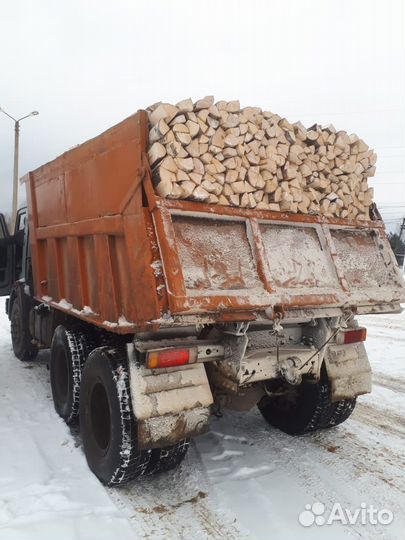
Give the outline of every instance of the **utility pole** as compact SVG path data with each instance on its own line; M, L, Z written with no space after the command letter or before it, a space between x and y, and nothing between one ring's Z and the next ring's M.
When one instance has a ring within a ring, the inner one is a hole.
M18 171L19 161L19 144L20 122L26 118L40 114L38 111L34 111L18 119L16 119L0 107L0 112L2 112L14 121L15 132L14 147L14 156L13 179L13 189L12 212L12 219L11 224L14 228L17 211L18 201L18 181L19 175Z
M18 169L19 161L19 136L20 128L19 121L15 121L15 126L14 149L14 155L13 178L13 188L12 211L12 219L11 224L13 228L16 220L17 209L18 203L18 183L19 173Z

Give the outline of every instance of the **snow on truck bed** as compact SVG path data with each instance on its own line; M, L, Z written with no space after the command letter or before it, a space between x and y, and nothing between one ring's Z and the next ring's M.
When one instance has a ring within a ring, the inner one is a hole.
M391 540L403 539L405 496L404 418L405 414L404 315L367 316L360 319L369 329L367 347L374 370L374 386L372 395L360 397L354 414L345 424L331 431L298 438L292 438L266 425L256 410L249 413L225 413L224 418L212 418L211 431L194 442L184 463L177 471L146 479L120 489L105 489L89 471L78 439L54 412L47 368L48 353L44 352L32 364L22 364L12 354L8 321L4 314L4 299L0 299L0 539L107 540L144 538L161 539L234 539L238 538L284 540L361 538ZM363 503L393 511L394 519L390 525L363 525L345 526L340 524L303 527L298 520L299 513L316 501L324 503L329 510L335 501L353 511Z

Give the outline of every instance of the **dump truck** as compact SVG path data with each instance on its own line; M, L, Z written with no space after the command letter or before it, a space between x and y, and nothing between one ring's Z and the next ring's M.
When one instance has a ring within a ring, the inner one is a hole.
M148 160L148 113L141 110L121 123L24 176L28 206L19 211L13 232L0 217L0 293L8 298L6 304L14 353L23 362L34 360L40 349L50 349L50 377L55 410L69 425L78 422L88 466L103 483L115 486L143 475L171 469L183 460L191 438L208 431L210 416L228 408L244 412L257 405L266 422L291 436L334 427L347 419L354 409L357 396L371 391L371 371L365 348L366 329L357 324L356 315L401 312L405 286L388 242L383 223L375 207L368 220L354 220L217 205L157 197Z

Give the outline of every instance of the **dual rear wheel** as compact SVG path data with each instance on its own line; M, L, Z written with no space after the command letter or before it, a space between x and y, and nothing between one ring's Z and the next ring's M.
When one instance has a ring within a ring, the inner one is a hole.
M79 421L84 450L89 467L104 484L111 485L123 484L142 475L166 471L175 467L183 460L188 448L188 441L182 441L172 446L161 449L138 450L137 425L132 409L125 349L106 347L94 348L94 343L80 330L69 330L60 325L55 331L52 343L50 368L52 392L56 411L69 425Z
M355 398L331 402L331 386L325 369L322 368L320 380L315 382L302 382L298 387L285 384L281 384L272 391L259 402L258 407L263 416L269 424L291 435L301 435L336 426L348 419L355 407L356 402Z

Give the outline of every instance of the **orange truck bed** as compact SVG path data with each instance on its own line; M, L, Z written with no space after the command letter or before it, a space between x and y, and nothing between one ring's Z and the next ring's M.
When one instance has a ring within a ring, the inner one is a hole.
M130 333L168 326L251 320L279 316L294 317L302 313L313 316L334 316L349 308L359 313L398 311L403 298L403 284L381 221L360 222L303 215L235 208L178 200L160 199L154 192L151 173L147 159L148 135L147 112L140 111L114 127L30 173L24 179L27 187L35 296L37 300L113 332Z

